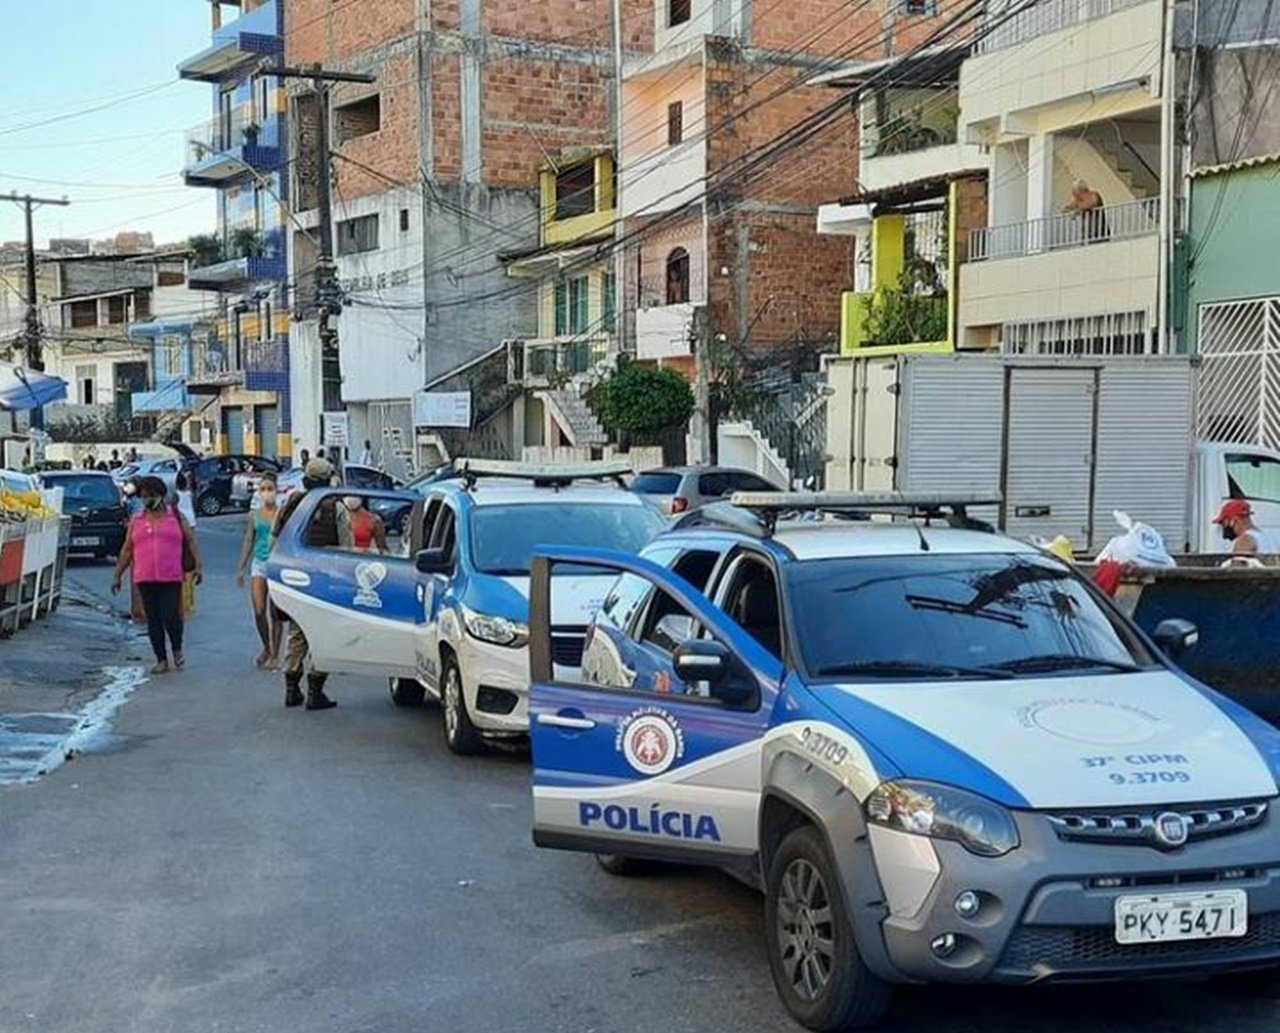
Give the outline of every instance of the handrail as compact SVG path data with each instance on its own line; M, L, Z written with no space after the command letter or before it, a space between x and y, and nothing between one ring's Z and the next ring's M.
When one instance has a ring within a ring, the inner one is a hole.
M1089 212L1065 213L1045 218L989 227L974 228L970 231L968 261L973 262L1015 257L1151 235L1159 232L1160 198L1145 198L1117 205L1107 205Z
M1149 0L1040 0L1002 21L1007 15L998 8L991 10L990 16L996 23L996 27L977 41L974 47L974 54L984 54L1023 43L1059 30L1102 18L1139 5Z

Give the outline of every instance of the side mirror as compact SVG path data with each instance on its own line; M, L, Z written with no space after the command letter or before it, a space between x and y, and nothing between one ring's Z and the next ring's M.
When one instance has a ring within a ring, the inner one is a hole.
M419 573L428 574L446 574L451 572L453 568L453 560L447 549L441 548L428 548L418 552L415 557L415 568Z
M733 668L733 659L728 649L722 644L713 640L693 639L682 644L673 655L673 666L678 677L687 684L703 683L708 686L710 697L731 706L742 706L751 699L754 689L741 678L733 679L729 677Z
M1158 624L1152 636L1155 642L1167 656L1175 660L1198 643L1199 633L1195 624L1183 619L1165 619Z

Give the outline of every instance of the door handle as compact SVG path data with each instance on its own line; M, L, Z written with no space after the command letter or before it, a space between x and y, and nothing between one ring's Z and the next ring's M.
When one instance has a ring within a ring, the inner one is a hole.
M311 577L304 572L288 568L281 569L280 580L285 584L294 587L308 587L311 583Z
M583 717L576 717L558 714L539 713L538 718L539 724L555 727L576 730L588 730L596 727L596 721Z

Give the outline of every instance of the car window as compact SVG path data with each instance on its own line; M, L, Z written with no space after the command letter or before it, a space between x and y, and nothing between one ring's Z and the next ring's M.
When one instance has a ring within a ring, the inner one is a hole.
M445 505L441 508L438 518L433 526L427 548L442 549L449 558L454 556L456 545L456 516L452 507Z
M646 472L638 475L632 484L632 490L640 494L673 495L678 491L681 479L680 474L668 472Z
M719 472L700 475L698 482L698 493L703 496L710 497L720 497L728 493L731 489L731 482L729 474Z
M1280 461L1267 457L1242 454L1227 454L1225 461L1232 497L1265 502L1280 502Z
M671 567L674 573L678 574L700 591L705 592L715 569L721 557L721 553L711 550L692 549L682 553Z
M528 574L535 549L540 546L570 546L606 549L630 553L638 553L664 525L660 516L651 508L621 495L626 503L598 504L572 501L478 506L470 515L471 540L476 568L485 573L507 576L523 576Z
M738 560L727 575L727 585L721 595L720 606L739 626L772 655L780 659L782 655L782 619L776 580L770 567L762 561L748 556Z
M359 488L368 488L377 486L376 472L365 467L353 466L347 466L344 471L344 480L346 484Z
M113 481L107 476L95 477L86 476L82 477L63 477L50 480L49 485L64 488L64 502L100 506L116 506L120 504L119 490Z
M731 485L733 491L752 492L775 492L779 490L777 486L763 478L753 474L743 473L731 474Z
M1006 676L1041 676L1052 671L1092 677L1150 665L1154 660L1067 565L1036 554L911 555L813 560L788 564L787 584L792 612L799 615L794 628L804 665L814 677L864 674L876 678L990 678L993 671Z
M178 468L178 463L174 460L159 461L154 467L154 471L158 473L169 473L176 472Z
M597 617L597 623L604 623L624 634L628 633L633 622L654 588L651 583L639 576L630 573L621 575L605 598Z

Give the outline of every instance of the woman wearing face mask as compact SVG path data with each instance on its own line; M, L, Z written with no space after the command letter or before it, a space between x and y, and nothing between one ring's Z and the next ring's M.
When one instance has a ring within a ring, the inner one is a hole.
M273 620L268 599L267 572L266 564L271 550L271 532L278 515L277 499L278 483L274 474L264 474L258 483L255 492L255 503L250 513L243 541L236 582L244 587L246 568L250 571L251 597L257 630L263 647L255 662L258 667L274 668L277 663L282 632L281 622Z
M349 513L350 532L355 549L364 552L373 551L384 553L388 552L385 527L381 519L364 507L363 498L356 496L347 496L342 500Z
M130 521L128 534L117 561L112 586L113 594L120 590L123 573L133 567L133 580L141 597L156 662L150 672L160 674L170 671L169 645L172 650L172 666L181 669L184 665L181 601L184 576L184 548L193 560L193 571L197 585L202 581L202 562L193 530L175 507L166 505L167 486L159 478L147 477L139 482L137 492L143 510Z

